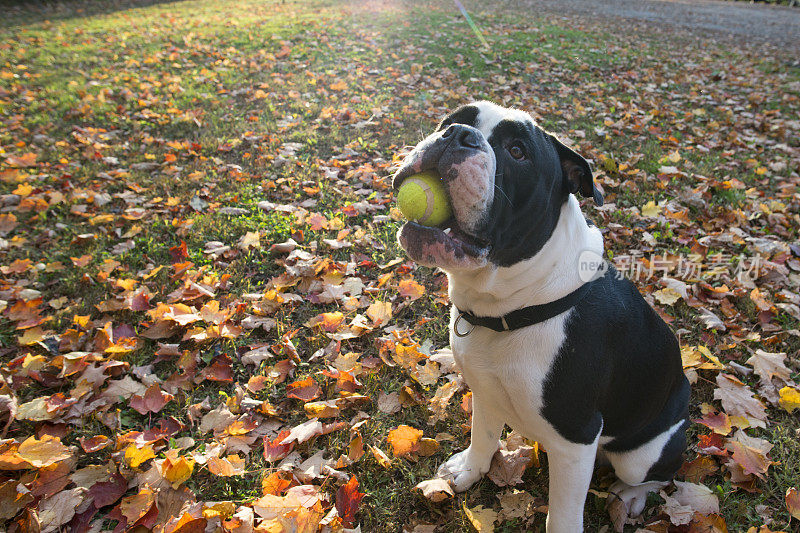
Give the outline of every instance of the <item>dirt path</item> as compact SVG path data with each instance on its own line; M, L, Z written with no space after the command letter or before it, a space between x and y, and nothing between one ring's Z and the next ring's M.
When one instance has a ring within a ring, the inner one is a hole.
M800 8L715 0L522 0L535 9L543 9L552 14L567 13L607 19L626 19L648 25L655 28L679 29L700 38L711 36L718 38L728 38L738 43L765 42L789 51L793 49L800 54Z

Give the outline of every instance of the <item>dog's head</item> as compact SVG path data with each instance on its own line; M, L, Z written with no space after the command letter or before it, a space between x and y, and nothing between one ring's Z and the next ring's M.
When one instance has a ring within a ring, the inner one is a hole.
M536 125L532 117L523 111L501 107L490 102L477 102L459 108L442 120L435 132L420 142L406 158L392 181L396 190L405 178L426 170L436 170L442 178L453 209L453 217L440 228L425 227L414 222L407 222L398 233L399 243L416 262L448 270L460 270L480 268L490 263L500 266L508 266L534 256L543 246L554 230L563 204L571 192L592 198L601 206L604 199L594 185L591 170L586 160Z

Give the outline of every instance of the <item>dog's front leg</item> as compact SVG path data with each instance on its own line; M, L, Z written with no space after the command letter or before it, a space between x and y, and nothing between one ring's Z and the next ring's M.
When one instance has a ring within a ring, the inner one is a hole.
M547 448L547 455L549 471L549 502L546 529L547 533L575 533L583 531L583 510L594 467L597 446L596 442L588 445L569 443L562 446Z
M465 491L481 478L489 469L493 455L499 447L499 438L505 422L493 412L483 399L473 392L472 408L471 442L467 449L452 456L439 468L438 475L447 479L451 479L456 491L461 492Z

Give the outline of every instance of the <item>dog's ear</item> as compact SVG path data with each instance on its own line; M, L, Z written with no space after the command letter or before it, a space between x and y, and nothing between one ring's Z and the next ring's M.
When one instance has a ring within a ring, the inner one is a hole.
M581 156L560 142L554 135L549 134L558 155L567 187L571 193L579 193L583 196L593 198L596 206L602 206L604 202L603 196L597 188L594 183L592 172L588 162Z

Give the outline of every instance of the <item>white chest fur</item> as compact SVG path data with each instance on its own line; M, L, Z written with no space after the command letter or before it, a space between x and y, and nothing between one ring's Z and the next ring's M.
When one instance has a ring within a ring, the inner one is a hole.
M569 311L545 322L510 332L497 332L484 328L476 328L468 335L462 338L451 334L451 344L454 356L468 385L476 396L480 396L487 407L495 417L527 437L541 442L545 447L557 445L563 440L541 414L544 382L564 339L564 324ZM451 317L451 327L457 316L457 311L453 310ZM459 326L463 329L469 326L463 322Z

